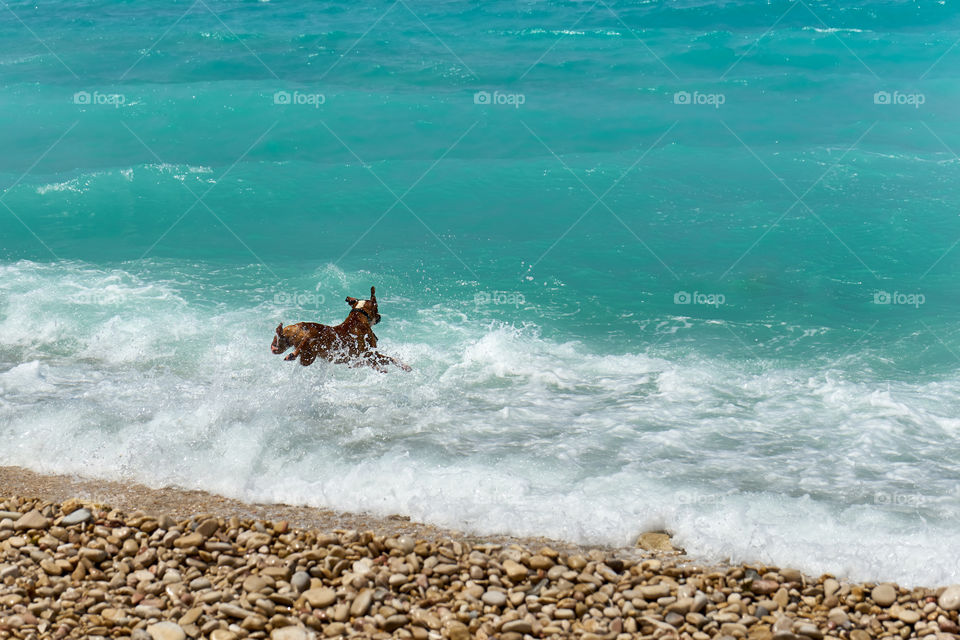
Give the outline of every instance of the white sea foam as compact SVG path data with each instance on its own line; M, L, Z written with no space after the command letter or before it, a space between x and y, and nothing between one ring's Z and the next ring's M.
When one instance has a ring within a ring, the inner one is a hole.
M667 527L690 553L707 561L753 560L864 579L931 585L960 581L960 568L944 550L960 547L957 447L953 443L960 423L949 410L960 397L960 380L891 384L857 378L847 372L642 354L598 355L579 343L550 340L535 327L480 323L441 307L386 317L378 331L381 349L412 364L414 372L383 374L321 363L305 369L271 354L268 347L279 309L270 300L244 305L198 303L181 277L160 278L75 264L39 265L24 262L0 267L0 464L209 490L241 499L298 503L385 515L394 513L475 532L549 536L589 543L628 544L643 530ZM329 268L321 274L328 283L353 276Z
M38 195L45 195L49 193L53 193L69 191L77 193L82 193L89 188L89 182L85 180L82 184L80 179L75 178L58 183L53 183L37 186L36 191Z
M45 184L33 187L38 195L56 194L64 192L87 193L96 181L109 179L115 175L118 175L128 182L132 182L134 175L134 168L127 168L115 171L96 171L88 173L60 182ZM184 182L190 177L199 178L199 176L213 173L213 169L209 166L180 164L157 163L141 165L140 169L171 176L175 179ZM206 178L204 182L212 182L212 179ZM129 103L125 106L130 106L137 103Z
M863 29L853 28L820 27L812 26L804 26L801 30L811 30L820 33L863 33L867 31Z

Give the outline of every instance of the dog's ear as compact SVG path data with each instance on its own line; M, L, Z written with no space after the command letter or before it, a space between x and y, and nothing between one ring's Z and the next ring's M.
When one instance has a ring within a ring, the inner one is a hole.
M279 323L276 329L276 334L278 335L282 335L282 331L283 327L282 323Z
M371 301L376 302L375 289L375 287L371 286L370 294L371 298L370 296Z
M356 306L358 300L355 298L347 296L345 300L348 304L352 307Z

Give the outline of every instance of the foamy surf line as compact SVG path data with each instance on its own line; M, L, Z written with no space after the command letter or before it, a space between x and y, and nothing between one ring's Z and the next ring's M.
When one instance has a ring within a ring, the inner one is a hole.
M204 491L170 487L152 488L139 483L110 481L81 475L43 474L21 467L0 466L0 497L19 496L37 498L53 502L65 502L72 499L88 504L131 512L141 511L156 516L167 515L178 520L193 518L204 514L227 518L234 517L287 522L294 527L326 531L345 530L363 531L374 530L384 535L408 535L432 540L440 536L465 538L464 532L413 521L407 517L396 514L381 518L361 513L342 512L326 509L277 503L248 503ZM505 536L484 536L484 540L502 543L550 544L559 549L584 549L562 541L539 538L522 539Z
M318 363L306 369L282 362L267 349L275 320L296 313L269 298L257 304L196 302L210 274L183 278L176 266L148 274L76 264L46 265L19 263L2 267L0 323L0 462L46 473L77 473L108 480L203 490L242 501L296 504L385 517L394 513L439 526L485 535L542 536L582 544L629 547L642 531L669 529L680 546L704 561L763 562L863 580L890 580L909 585L949 584L960 579L957 563L940 561L943 548L959 548L956 461L944 439L959 423L944 412L944 397L960 397L955 379L921 383L870 381L833 370L748 365L716 359L645 353L598 355L582 344L548 339L537 326L472 321L449 308L392 308L380 337L384 349L415 367L410 375L388 375ZM343 291L356 292L375 275L324 271L322 281L342 281ZM234 286L259 286L255 271ZM231 327L211 339L208 327Z

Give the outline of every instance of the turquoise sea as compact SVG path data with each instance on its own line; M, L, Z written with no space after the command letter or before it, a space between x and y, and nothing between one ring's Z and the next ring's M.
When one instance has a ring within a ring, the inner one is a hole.
M761 562L862 579L929 585L960 582L960 334L956 277L960 263L960 82L960 8L949 2L727 1L628 2L401 0L365 3L219 0L31 2L6 0L0 11L0 465L208 490L239 498L394 514L483 534L541 535L597 544L629 545L642 530L666 529L698 559ZM414 371L384 374L321 363L303 369L269 353L277 322L340 322L346 315L345 296L365 297L371 285L378 291L380 350L408 362Z

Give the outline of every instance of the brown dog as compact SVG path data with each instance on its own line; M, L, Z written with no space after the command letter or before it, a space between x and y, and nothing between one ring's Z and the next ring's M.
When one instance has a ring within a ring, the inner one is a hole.
M300 365L309 366L318 356L335 363L349 363L355 366L366 365L385 373L387 364L393 364L406 371L411 371L409 366L374 350L377 345L377 338L371 328L380 321L374 287L371 287L371 298L365 301L347 296L346 301L352 308L345 321L335 327L309 322L302 322L283 327L282 322L276 329L276 334L271 345L271 351L275 354L281 354L292 346L295 350L284 359L290 361L300 358Z

